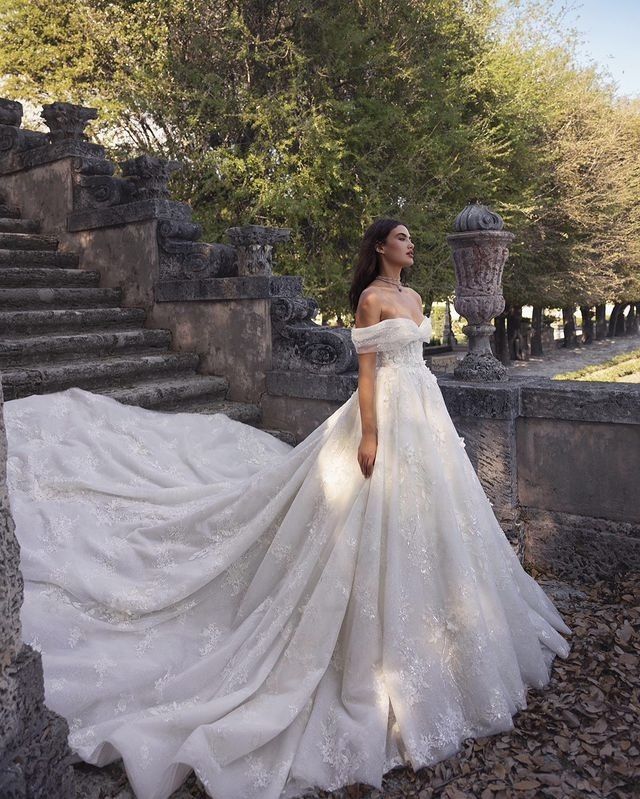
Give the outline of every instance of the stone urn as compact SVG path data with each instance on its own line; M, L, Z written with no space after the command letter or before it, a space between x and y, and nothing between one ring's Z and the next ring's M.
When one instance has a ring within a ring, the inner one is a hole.
M462 329L469 341L467 354L456 366L453 374L456 379L471 381L508 381L507 369L492 353L489 340L494 330L491 320L503 311L505 306L501 283L503 270L514 235L503 230L504 222L500 216L478 202L472 202L467 205L457 217L454 224L455 233L447 235L447 242L451 248L456 277L454 307L459 314L467 319L468 324Z

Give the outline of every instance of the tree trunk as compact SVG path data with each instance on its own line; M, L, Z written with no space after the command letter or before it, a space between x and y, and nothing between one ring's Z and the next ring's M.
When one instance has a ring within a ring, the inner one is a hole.
M625 326L626 322L624 312L628 304L629 303L620 303L620 309L615 323L614 334L617 337L624 336L626 333Z
M508 349L510 360L524 360L522 348L521 333L520 328L522 316L522 306L509 306L506 315L506 322Z
M531 348L531 356L543 356L542 336L543 316L544 310L542 306L533 306L532 317Z
M625 331L627 335L637 335L638 331L638 319L636 311L635 304L631 303L629 307L629 312L626 318Z
M580 306L580 309L582 317L582 337L581 342L584 344L591 344L594 339L594 325L592 317L593 315L593 311L591 306Z
M595 336L596 340L600 340L606 338L607 334L606 311L606 303L602 303L595 306Z
M495 355L497 359L507 366L510 364L509 351L505 325L506 317L504 312L494 318L494 325L496 329L494 336Z
M576 332L575 320L574 315L575 306L568 306L562 309L564 333L563 347L578 347L578 342Z
M624 334L624 318L623 313L626 303L620 303L616 302L612 310L609 321L607 335L609 337L616 337ZM622 320L622 330L621 327L621 318Z

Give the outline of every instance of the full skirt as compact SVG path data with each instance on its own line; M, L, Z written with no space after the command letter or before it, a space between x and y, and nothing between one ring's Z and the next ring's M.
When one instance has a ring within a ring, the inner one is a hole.
M567 657L570 647L560 633L571 633L549 598L521 565L498 522L449 415L436 380L428 369L381 368L377 370L375 403L380 437L373 474L364 479L356 459L361 430L357 391L296 448L225 415L171 414L131 407L80 389L10 401L5 406L9 448L9 488L25 579L24 638L43 653L47 705L69 719L71 747L82 760L102 766L121 757L138 799L166 799L193 770L215 799L289 799L314 786L331 790L357 781L380 787L384 773L397 765L428 766L455 753L464 739L510 730L514 713L526 706L527 686L544 687L555 655Z

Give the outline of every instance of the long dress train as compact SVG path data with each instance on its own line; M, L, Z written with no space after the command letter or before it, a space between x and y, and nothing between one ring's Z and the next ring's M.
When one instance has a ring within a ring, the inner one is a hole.
M288 799L315 785L329 790L358 781L380 787L383 773L397 765L427 766L455 753L464 739L511 729L513 714L526 706L527 687L547 684L554 655L568 657L569 645L560 634L571 632L541 587L523 570L496 518L447 411L436 379L423 362L421 345L431 337L431 322L426 316L420 324L402 317L351 331L358 352L377 351L375 403L380 438L372 477L364 479L356 459L361 430L357 391L296 448L225 415L171 414L140 409L79 389L6 402L10 499L21 549L25 591L22 619L25 640L42 651L47 705L69 719L71 747L82 760L102 766L121 757L138 799L166 799L194 769L210 795L218 799Z

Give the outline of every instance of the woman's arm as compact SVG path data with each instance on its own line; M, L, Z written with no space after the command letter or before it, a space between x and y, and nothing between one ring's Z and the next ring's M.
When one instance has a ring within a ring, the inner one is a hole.
M375 395L375 380L376 352L371 353L362 353L358 355L359 365L358 388L362 432L362 436L358 451L358 461L364 477L371 477L377 449L377 424L374 399ZM361 297L356 313L356 327L365 327L379 322L381 313L381 303L374 293Z

